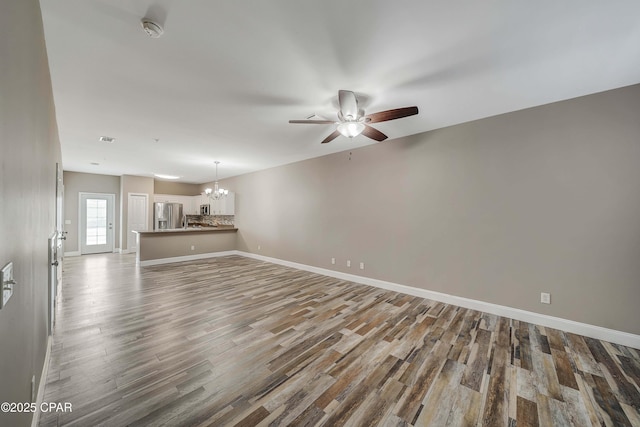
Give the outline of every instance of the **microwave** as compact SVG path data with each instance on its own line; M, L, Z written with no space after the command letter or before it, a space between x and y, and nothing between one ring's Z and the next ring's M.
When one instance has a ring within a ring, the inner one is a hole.
M208 204L202 204L204 205L200 205L200 215L210 215L210 205Z

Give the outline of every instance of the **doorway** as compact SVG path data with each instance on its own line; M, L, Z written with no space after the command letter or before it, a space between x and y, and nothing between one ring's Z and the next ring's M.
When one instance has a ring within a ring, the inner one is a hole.
M115 236L113 224L115 215L115 194L89 193L84 193L80 192L80 228L79 232L80 240L80 248L81 254L89 254L109 252L113 252L114 242Z
M137 235L132 231L148 231L148 206L149 198L148 194L140 193L128 193L127 236L127 252L137 252Z

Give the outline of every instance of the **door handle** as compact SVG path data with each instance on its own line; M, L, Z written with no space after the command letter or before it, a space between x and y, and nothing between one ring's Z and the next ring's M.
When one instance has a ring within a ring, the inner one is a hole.
M50 264L53 266L59 266L59 262L57 261L55 261Z

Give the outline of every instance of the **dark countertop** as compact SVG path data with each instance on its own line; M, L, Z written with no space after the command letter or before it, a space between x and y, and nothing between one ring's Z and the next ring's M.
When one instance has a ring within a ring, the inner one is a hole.
M194 233L194 232L201 233L219 232L228 231L237 231L239 228L232 226L219 226L217 227L193 227L185 228L160 230L148 231L133 231L137 233L142 236L147 236L167 234L171 234Z

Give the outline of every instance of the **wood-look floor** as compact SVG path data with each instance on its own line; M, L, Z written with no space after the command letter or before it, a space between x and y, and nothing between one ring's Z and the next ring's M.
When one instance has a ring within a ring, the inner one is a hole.
M44 400L48 402L71 402L72 413L41 414L40 425L117 426L177 425L250 426L258 425L395 426L640 426L640 350L630 348L480 312L236 256L137 269L133 256L109 254L67 258Z

